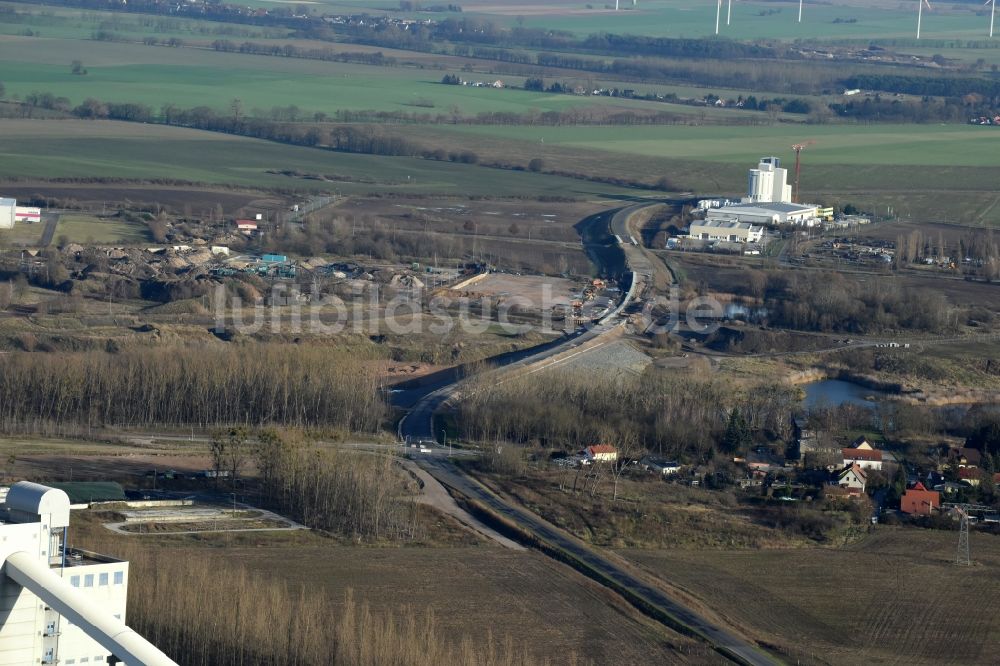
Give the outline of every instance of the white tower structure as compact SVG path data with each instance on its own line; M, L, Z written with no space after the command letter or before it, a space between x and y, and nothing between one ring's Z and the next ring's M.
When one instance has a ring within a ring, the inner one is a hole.
M15 220L16 206L16 200L9 198L0 198L0 229L8 229L13 228Z
M0 508L0 666L99 664L119 663L129 666L178 666L174 662L125 624L128 571L127 562L85 551L67 548L66 540L70 518L70 500L64 491L21 481L10 488Z
M744 200L745 203L790 203L792 198L792 190L791 185L787 183L787 170L780 167L780 159L776 157L763 157L757 167L749 170L747 195Z

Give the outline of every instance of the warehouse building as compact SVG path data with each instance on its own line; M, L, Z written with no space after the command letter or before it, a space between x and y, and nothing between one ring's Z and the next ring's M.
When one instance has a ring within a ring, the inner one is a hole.
M706 221L723 222L738 222L756 225L775 226L784 225L813 226L821 222L817 216L818 206L787 203L762 203L757 205L737 206L730 206L709 210L706 215Z
M0 198L0 229L10 229L14 227L16 211L16 200L9 198Z
M70 499L64 491L29 482L19 482L8 489L0 508L0 666L22 666L30 664L106 664L123 662L129 666L177 666L174 662L125 624L128 572L128 562L68 547L67 536L70 519Z
M724 220L706 220L692 222L689 229L689 236L695 239L711 241L719 241L749 243L759 242L764 236L764 227L736 221Z

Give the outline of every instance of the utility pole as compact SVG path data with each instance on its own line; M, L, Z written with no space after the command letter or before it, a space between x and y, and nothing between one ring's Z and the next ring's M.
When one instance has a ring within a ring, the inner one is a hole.
M956 565L963 566L971 566L969 538L969 517L966 508L959 508L960 524L958 547L956 561Z

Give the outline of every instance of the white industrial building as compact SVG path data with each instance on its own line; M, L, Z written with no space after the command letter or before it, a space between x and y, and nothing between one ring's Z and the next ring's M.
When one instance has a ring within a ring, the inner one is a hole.
M743 203L767 203L771 202L788 203L792 202L792 190L791 185L787 183L787 170L780 167L780 159L774 156L761 158L757 168L749 169L747 195L744 199Z
M814 226L820 222L817 215L818 207L814 205L807 205L787 203L762 203L757 205L737 206L730 206L709 210L706 215L706 221L720 222L737 222L773 226L783 225Z
M16 200L9 198L0 198L0 229L8 229L13 228L15 220L16 210Z
M711 241L724 241L728 242L753 243L759 242L763 238L764 230L763 226L758 226L738 221L722 220L693 221L689 228L689 236L695 239Z
M38 207L15 206L15 222L36 223L41 221L41 209Z
M64 491L21 481L10 488L0 508L0 661L0 666L107 664L117 663L132 666L178 666L174 662L125 624L128 571L128 562L67 547L67 536L70 519L70 500Z

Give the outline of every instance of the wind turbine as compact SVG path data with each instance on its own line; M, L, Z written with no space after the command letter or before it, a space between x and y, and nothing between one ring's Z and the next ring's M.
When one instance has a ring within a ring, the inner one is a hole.
M992 38L994 34L994 30L995 8L996 0L988 0L983 5L991 5L990 26L989 37Z
M726 25L729 26L731 22L731 20L732 0L728 0L727 15L727 20Z
M717 0L717 13L715 25L715 34L717 35L719 34L722 3L722 0Z
M925 4L927 6L928 10L932 9L930 4L928 0L918 0L918 18L916 35L916 39L920 39L921 34L922 16L922 11Z
M798 22L801 24L802 20L803 0L799 0L798 13Z

